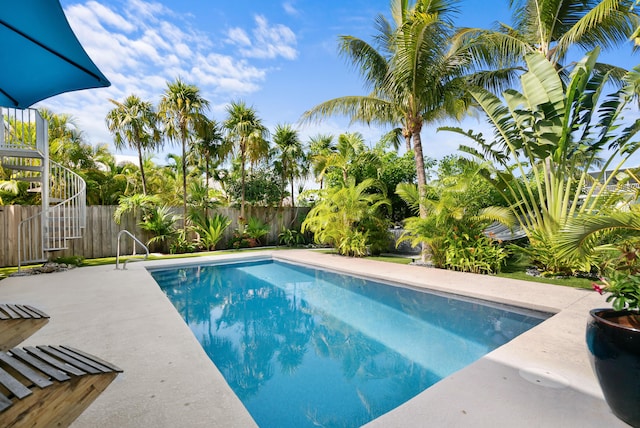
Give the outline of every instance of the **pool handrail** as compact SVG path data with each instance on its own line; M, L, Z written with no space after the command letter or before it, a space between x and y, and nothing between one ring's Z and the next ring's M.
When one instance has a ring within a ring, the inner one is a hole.
M146 245L142 243L142 242L126 229L123 229L118 233L117 238L117 246L116 265L115 269L119 271L120 246L120 239L123 234L130 236L134 242L133 245L133 252L132 256L136 256L135 251L135 247L136 243L140 245L144 249L146 253L143 258L133 259L128 259L123 262L122 270L126 270L126 266L127 262L143 261L148 259L149 255L149 251Z

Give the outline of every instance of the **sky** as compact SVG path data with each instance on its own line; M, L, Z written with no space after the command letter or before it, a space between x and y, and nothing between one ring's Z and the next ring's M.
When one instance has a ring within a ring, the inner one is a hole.
M132 93L156 105L169 82L179 78L198 87L211 106L208 116L220 122L226 118L226 106L232 101L241 100L254 107L265 125L272 131L278 123L296 125L303 142L320 133L337 136L344 132L361 132L370 146L374 146L386 129L349 124L346 118L328 118L319 123L298 125L303 113L321 102L341 96L367 94L358 73L338 52L338 36L353 35L371 43L375 31L374 24L376 16L389 11L390 0L236 0L232 2L209 0L60 0L66 15L76 35L93 61L112 83L111 87L73 92L56 96L35 105L72 116L90 144L108 143L115 154L112 137L104 124L106 115L113 106L108 99L122 100ZM491 28L496 21L511 22L507 0L461 0L457 26ZM456 152L460 143L469 144L470 140L456 134L436 131L437 126L424 127L422 134L425 155L437 159ZM606 61L629 68L640 63L638 54L632 54L629 47L600 57ZM491 133L481 118L468 118L459 127ZM180 148L168 146L154 158L157 163L164 163L166 152L178 153ZM119 155L133 155L134 151L122 150Z

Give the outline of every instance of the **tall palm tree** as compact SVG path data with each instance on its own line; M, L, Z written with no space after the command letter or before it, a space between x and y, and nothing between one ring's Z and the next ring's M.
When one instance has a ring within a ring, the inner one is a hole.
M450 37L453 33L452 18L457 11L457 0L418 0L411 6L407 0L391 0L392 23L381 14L375 22L378 33L375 37L376 47L360 39L350 36L340 36L340 51L359 69L366 83L373 90L369 95L342 97L327 101L306 112L302 120L310 120L335 114L349 115L353 121L396 125L400 122L407 147L413 148L417 172L418 190L424 195L426 180L421 134L424 123L432 123L448 116L460 117L467 109L469 99L465 96L463 76L469 62L467 45L458 45L450 51ZM421 207L421 217L427 214Z
M340 171L343 185L347 183L350 170L353 166L360 165L372 165L376 167L379 165L379 159L375 153L366 147L362 134L358 133L344 133L339 136L335 149L325 155L323 161L324 167L320 174L321 179L330 169L336 169Z
M294 180L305 177L308 172L307 161L307 157L297 131L290 124L276 125L273 141L275 145L275 152L278 168L284 182L289 181L291 192L291 206L295 207L294 188Z
M116 149L121 150L125 145L137 151L142 183L143 194L147 195L147 186L144 168L143 155L143 151L156 149L161 141L161 134L158 124L158 117L151 102L143 101L137 96L132 94L125 98L124 102L109 99L116 107L109 111L106 117L107 127L114 137L114 142Z
M172 141L180 141L182 149L182 155L181 159L183 196L184 227L186 231L187 198L187 180L186 149L201 123L206 119L204 112L209 107L209 102L201 96L199 88L185 83L178 77L174 82L169 82L159 104L158 114L164 126L165 135Z
M323 187L323 176L325 169L327 157L336 149L333 143L333 135L328 135L318 134L318 135L311 137L309 141L309 159L312 165L313 173L320 185L321 190Z
M246 166L247 160L254 162L268 153L268 146L267 139L269 134L267 128L262 124L262 120L258 117L257 113L253 107L249 107L242 101L234 101L227 108L228 117L225 121L223 126L227 131L228 138L232 141L240 157L241 177L241 206L240 219L245 220L245 196ZM264 148L266 142L267 150L265 154Z
M197 130L196 137L193 146L195 150L194 154L204 159L205 185L205 193L208 198L211 166L211 161L223 161L231 150L230 144L224 137L220 124L213 119L206 118L200 125ZM208 207L205 207L205 216L208 216Z
M488 74L488 79L483 80L495 89L507 89L501 84L495 85L494 76L508 76L506 81L510 84L523 63L524 54L538 51L559 69L566 60L570 49L577 49L580 54L598 48L605 49L615 47L627 42L633 37L640 24L640 20L633 0L508 0L512 11L512 24L497 23L497 29L491 30L474 28L462 29L456 36L457 40L471 40L477 65L502 69L483 73L477 73L476 78ZM612 77L619 81L626 71L610 65L601 65L603 70L616 70Z

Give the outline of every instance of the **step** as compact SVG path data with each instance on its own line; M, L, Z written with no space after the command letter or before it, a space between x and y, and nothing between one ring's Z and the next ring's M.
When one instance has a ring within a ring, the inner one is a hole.
M44 158L43 154L34 149L26 149L4 148L0 148L0 156L5 157L14 157L27 158L42 159Z
M19 165L4 163L1 164L4 169L8 169L14 171L26 171L43 172L44 168L43 166L23 165Z
M14 179L15 181L28 182L34 183L43 181L41 176L36 176L34 177L15 177Z

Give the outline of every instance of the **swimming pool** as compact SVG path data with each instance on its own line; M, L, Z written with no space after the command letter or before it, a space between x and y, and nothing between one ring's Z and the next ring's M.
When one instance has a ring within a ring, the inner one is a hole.
M269 260L180 267L151 271L152 275L176 307L229 384L261 427L359 426L393 409L443 378L476 360L492 350L546 319L545 314L446 295L437 295L325 271Z

